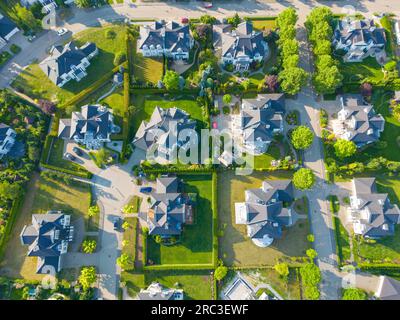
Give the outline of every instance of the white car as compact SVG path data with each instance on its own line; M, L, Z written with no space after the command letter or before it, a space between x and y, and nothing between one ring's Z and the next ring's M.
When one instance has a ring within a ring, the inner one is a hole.
M58 30L57 31L58 36L61 36L67 33L69 31L65 28L62 28Z

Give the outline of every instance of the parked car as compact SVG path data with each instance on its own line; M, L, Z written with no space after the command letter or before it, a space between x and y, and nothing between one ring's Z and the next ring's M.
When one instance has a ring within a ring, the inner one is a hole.
M74 151L78 156L82 156L83 154L82 150L81 149L77 147L73 147L72 151L73 149L73 153Z
M64 156L66 157L64 158L68 158L67 159L72 161L76 160L76 157L74 156L70 153L66 153Z
M68 32L69 31L65 28L62 28L58 30L57 31L58 36L62 36Z
M182 24L186 24L189 23L189 19L187 17L183 17L182 19L181 17L181 22Z
M204 4L204 8L208 9L213 7L213 4L210 2L204 2L203 6Z
M217 129L218 128L218 124L215 120L212 124L213 129Z
M114 222L113 227L115 231L119 230L121 228L122 224L122 219L118 217Z
M140 190L141 193L150 193L152 191L152 187L141 187Z

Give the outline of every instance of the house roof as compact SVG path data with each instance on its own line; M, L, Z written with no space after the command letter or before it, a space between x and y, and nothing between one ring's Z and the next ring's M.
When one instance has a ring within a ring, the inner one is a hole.
M44 60L39 64L40 67L48 77L51 81L57 85L61 83L63 80L61 77L62 75L71 71L73 67L79 65L83 59L88 57L88 55L94 52L97 48L94 43L87 43L79 49L73 41L72 41L63 46L54 46L50 51L50 55Z
M145 45L149 47L152 46L156 47L159 46L164 49L170 50L172 52L177 52L179 49L185 52L189 52L191 45L191 39L190 30L188 25L180 25L178 22L171 21L167 23L161 22L154 22L150 24L141 26L140 29L140 33L139 48L142 49Z
M7 136L7 133L10 127L10 126L7 125L3 123L0 123L0 143L2 143Z
M334 32L334 40L344 44L349 47L353 45L360 45L372 43L377 46L384 46L386 42L386 36L384 28L377 28L373 20L368 19L360 20L355 20L351 18L347 17L339 21L337 26Z
M241 219L237 216L236 221L246 224L248 228L248 235L254 239L262 239L266 235L272 238L280 238L282 234L282 226L287 226L291 224L292 211L284 207L284 203L293 200L293 187L290 180L281 180L279 181L265 180L261 188L251 189L247 189L245 192L245 201L242 206L237 206L236 215L242 215Z
M229 54L235 58L242 56L248 56L252 59L257 52L263 57L266 52L266 44L263 38L262 32L254 32L252 22L246 21L238 25L236 29L234 30L226 25L213 26L214 42L219 44L222 49L221 56L226 56Z
M16 24L13 22L7 17L0 14L0 37L3 38L7 37L13 30L17 28Z
M178 290L165 288L160 284L158 283L153 283L146 289L141 289L139 293L138 294L138 299L141 300L182 300L183 298L183 290L179 289Z
M375 295L382 300L400 300L400 281L394 279L390 277L384 276L380 276L380 280L377 292L376 291Z
M94 139L106 139L112 131L112 115L111 110L100 105L86 105L81 107L81 112L73 112L71 118L72 119L60 119L60 122L58 136L61 138L65 138L72 139L76 137L83 140L85 136L88 133L92 134Z

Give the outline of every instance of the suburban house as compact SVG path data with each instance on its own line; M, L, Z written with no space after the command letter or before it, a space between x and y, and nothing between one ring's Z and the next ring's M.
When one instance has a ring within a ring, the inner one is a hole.
M378 62L383 62L386 57L385 49L386 39L385 29L376 26L373 20L366 19L362 20L357 20L347 17L338 21L338 22L334 32L332 44L336 50L344 50L345 54L343 58L345 62L359 62L370 56L376 58Z
M0 159L4 156L8 154L13 146L14 146L16 137L16 132L9 126L3 123L0 123Z
M28 8L36 3L40 3L43 7L46 13L49 13L53 8L55 9L58 7L56 1L54 0L21 0L21 4L26 7Z
M164 288L160 283L154 282L146 289L141 289L137 296L138 301L139 300L183 300L184 296L183 290L181 289L176 289Z
M60 119L59 126L58 137L64 139L73 140L77 143L84 145L89 149L100 149L104 143L111 141L110 135L113 133L118 133L121 129L113 123L114 118L111 110L101 105L86 105L81 108L81 112L72 112L71 119Z
M190 33L189 25L182 25L173 21L166 23L163 21L156 21L149 24L143 25L140 26L140 39L138 42L138 51L142 53L146 57L158 57L163 56L170 57L175 60L188 60L190 51L194 44L194 40Z
M188 114L184 111L175 107L173 108L164 109L157 106L154 110L150 119L148 122L144 121L140 125L132 142L135 147L148 152L153 152L154 157L157 161L166 163L175 161L177 154L178 148L181 149L189 148L190 143L196 143L197 139L190 139L190 137L180 137L180 135L184 130L190 134L190 130L196 130L196 121L190 118ZM149 154L147 158L151 158Z
M367 238L377 239L386 236L390 236L394 235L395 229L395 225L400 223L400 210L396 204L391 204L387 193L377 193L375 178L353 178L352 183L352 194L350 197L350 205L347 210L349 222L352 222L354 233Z
M64 46L60 45L51 47L50 56L43 60L39 65L48 78L55 84L60 87L62 87L71 80L80 81L87 76L86 70L90 65L90 60L98 54L98 48L94 43L88 42L79 48L75 44L74 42L69 42Z
M400 281L397 280L393 278L386 276L379 276L379 279L378 288L375 293L375 296L381 300L400 300Z
M282 300L281 297L277 297L272 295L270 296L264 292L257 298L257 286L256 288L246 279L247 278L238 271L235 276L231 282L227 286L223 291L221 295L223 300L278 300ZM261 287L265 287L262 284Z
M349 98L341 97L341 109L338 113L338 118L332 121L333 132L337 138L353 141L359 148L379 140L380 136L384 129L385 121L382 115L376 114L372 105L363 103L359 98Z
M243 99L241 108L240 115L233 118L232 126L234 135L239 137L244 151L254 155L259 155L266 152L275 135L283 132L283 115L285 111L285 100L283 94L260 94L254 99Z
M0 49L4 47L10 40L19 30L14 22L13 22L7 17L0 14Z
M252 23L248 21L246 21L239 24L235 30L230 24L219 24L213 26L213 37L214 47L221 56L221 63L224 65L232 64L234 66L234 70L239 71L245 71L249 69L252 62L261 62L268 54L269 48L263 37L263 33L254 31Z
M287 205L293 201L293 188L291 180L267 180L262 183L262 188L245 190L245 202L235 203L235 210L236 224L243 224L247 225L247 235L252 239L253 243L260 247L265 247L270 246L274 239L278 239L282 237L282 226L286 227L292 225L295 221L294 211Z
M183 183L178 177L166 177L165 176L157 179L155 191L151 192L148 212L140 212L138 215L139 219L149 228L149 235L158 235L164 238L168 238L172 236L179 236L182 232L184 224L189 224L193 223L193 208L196 201L194 195L182 193L182 187Z
M38 259L36 272L40 274L50 274L54 275L61 270L61 258L68 250L68 245L73 239L74 227L70 225L71 216L65 214L60 211L49 211L45 214L36 214L32 215L32 224L28 226L25 225L20 235L22 245L29 245L27 256L32 257L37 257Z

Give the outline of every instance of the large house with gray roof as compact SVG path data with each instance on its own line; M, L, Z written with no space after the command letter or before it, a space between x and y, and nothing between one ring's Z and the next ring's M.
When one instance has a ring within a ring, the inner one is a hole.
M244 151L254 155L259 155L266 152L269 146L273 140L274 136L283 132L283 117L285 110L285 99L283 94L259 94L255 99L243 99L241 108L240 115L234 118L232 125L234 134L240 138L242 147Z
M376 26L373 20L367 19L360 20L347 17L346 18L339 20L335 29L332 42L333 45L336 50L344 50L345 54L343 57L344 61L349 62L359 62L370 56L377 58L378 62L380 62L380 58L385 56L385 52L386 38L385 29Z
M172 236L178 236L182 233L184 224L189 224L193 223L193 208L195 204L195 199L189 195L183 193L183 181L176 177L167 177L163 176L157 179L155 191L150 193L150 203L148 212L140 212L138 215L139 219L149 228L149 235L158 235L164 238L168 238Z
M21 0L21 4L26 7L28 8L37 3L40 3L45 11L47 13L48 13L53 10L54 10L58 7L56 1L54 0Z
M21 244L29 246L27 256L32 257L37 257L38 259L36 272L40 274L50 274L54 275L61 270L61 256L67 253L69 244L73 239L74 228L70 224L70 220L71 216L65 214L60 211L50 211L45 214L36 214L32 215L32 224L28 226L25 225L20 235Z
M151 283L147 289L141 289L137 296L138 301L139 300L183 300L184 296L183 290L181 289L177 289L167 288L163 287L160 283L154 282L152 283Z
M394 235L395 229L395 225L400 223L400 211L397 205L390 202L388 194L384 193L378 193L376 187L375 178L354 178L352 181L352 194L350 197L350 205L348 208L348 219L352 222L354 233L367 238L377 239L382 237Z
M4 156L8 154L14 145L16 140L16 132L9 126L3 123L0 123L0 159L4 157Z
M224 65L233 64L235 71L245 71L249 69L252 62L261 62L268 54L269 48L263 37L263 33L254 31L252 23L248 21L244 21L238 25L235 30L232 25L226 24L218 24L213 26L213 37L214 47L221 56L221 63Z
M121 129L113 123L114 119L112 112L112 110L101 105L86 105L81 108L81 112L72 112L71 119L60 119L58 137L69 140L73 140L77 143L84 145L89 149L94 149L96 150L101 148L103 144L111 141L110 137L112 133L118 133Z
M60 87L62 87L71 80L80 81L87 76L87 69L90 65L90 60L98 54L98 49L96 44L89 42L78 48L74 42L69 42L64 46L60 45L51 47L50 56L43 60L39 65L48 78L55 84Z
M190 51L193 48L194 40L190 33L189 25L182 25L174 21L166 23L163 21L156 21L142 26L140 26L140 38L138 42L138 51L142 53L146 57L158 57L163 56L170 57L175 60L188 60Z
M382 115L376 114L372 105L363 103L361 99L357 97L341 97L341 103L342 107L338 114L338 118L332 121L333 132L337 138L353 141L356 145L359 148L378 141L382 132L384 131L385 120Z
M7 45L7 44L11 39L19 30L14 22L13 22L7 17L1 14L0 15L0 49Z
M135 147L148 152L148 157L152 156L156 161L163 163L170 163L176 160L178 150L189 148L191 143L196 143L197 139L190 139L190 136L180 137L185 132L195 134L196 125L196 121L190 118L189 114L182 110L175 107L166 109L156 106L149 121L143 121L137 131L132 143Z
M291 180L267 180L262 183L262 188L245 190L245 202L241 202L235 203L235 210L236 224L243 224L247 226L247 235L252 239L253 243L260 247L265 247L270 246L274 239L280 239L282 236L282 227L287 227L292 225L295 221L295 217L289 204L293 201L293 186Z

